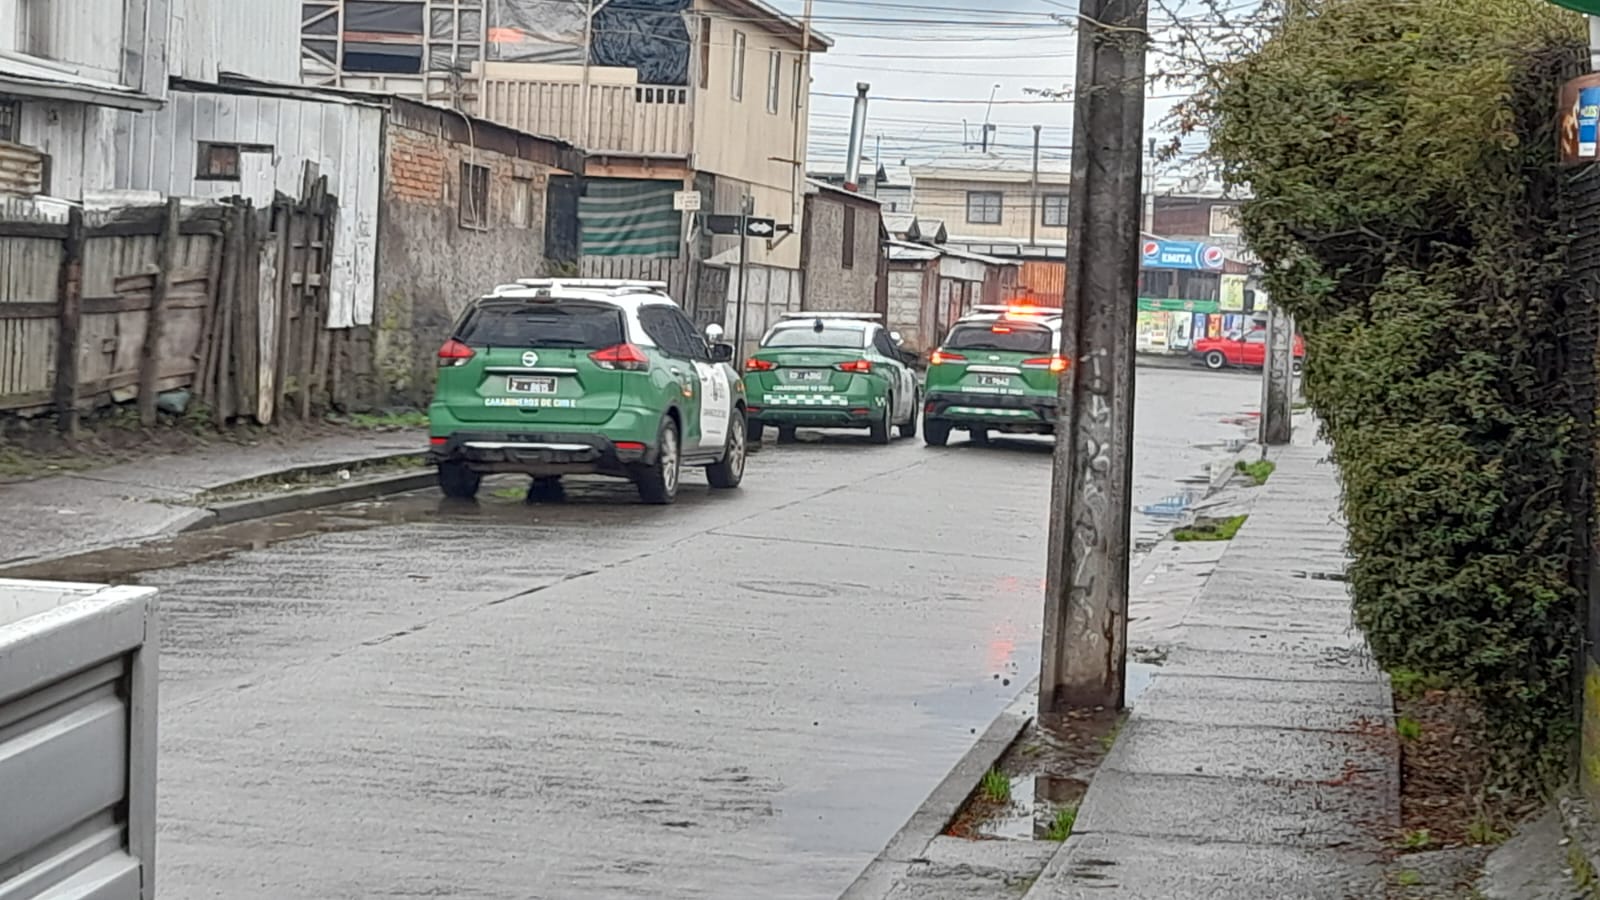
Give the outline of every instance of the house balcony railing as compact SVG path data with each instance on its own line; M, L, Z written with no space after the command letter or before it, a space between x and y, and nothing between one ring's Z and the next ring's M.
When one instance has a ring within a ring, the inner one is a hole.
M479 84L478 115L521 131L565 140L594 155L607 154L652 157L685 157L689 155L689 120L687 88L670 86L591 84L587 141L584 134L583 84L574 82L486 78Z

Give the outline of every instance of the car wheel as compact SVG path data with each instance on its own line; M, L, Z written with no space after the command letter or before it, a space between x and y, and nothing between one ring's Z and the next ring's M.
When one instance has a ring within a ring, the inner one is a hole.
M748 433L743 411L735 410L733 420L730 424L725 452L722 459L716 463L706 467L707 478L712 488L725 490L739 487L745 471Z
M657 443L657 458L653 464L642 467L636 478L637 487L641 498L647 504L664 505L673 503L677 495L681 473L681 449L679 433L675 422L669 418L662 423Z
M909 416L906 422L899 426L900 435L904 438L913 438L917 435L918 429L918 419L921 406L921 399L918 395L912 405Z
M881 414L870 426L870 443L877 445L888 445L892 439L892 423L894 403L894 399L891 395L886 398L886 402Z
M942 447L947 445L951 429L950 423L931 419L924 419L922 427L923 435L926 444L930 446Z
M747 448L759 447L764 437L765 426L758 420L751 419L747 421Z
M565 499L565 494L561 479L559 476L534 478L526 497L529 503L548 502L558 502Z
M458 499L473 499L478 492L481 482L481 475L471 470L464 462L446 462L438 465L438 482L442 492L448 497Z
M1219 370L1224 369L1227 365L1227 360L1225 355L1220 351L1213 350L1207 353L1204 358L1205 364L1210 370Z

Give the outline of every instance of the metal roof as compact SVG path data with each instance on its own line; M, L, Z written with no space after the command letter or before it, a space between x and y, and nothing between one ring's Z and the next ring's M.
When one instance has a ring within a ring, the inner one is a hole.
M44 99L62 100L139 112L161 109L162 101L121 84L89 78L26 55L0 51L0 92Z

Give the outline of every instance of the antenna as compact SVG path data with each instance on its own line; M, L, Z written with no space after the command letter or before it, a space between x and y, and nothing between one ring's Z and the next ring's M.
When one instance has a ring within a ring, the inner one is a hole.
M996 95L1001 86L998 82L993 87L986 109L981 138L982 144L982 152L988 154L990 134L996 130L996 126L990 124L993 104Z

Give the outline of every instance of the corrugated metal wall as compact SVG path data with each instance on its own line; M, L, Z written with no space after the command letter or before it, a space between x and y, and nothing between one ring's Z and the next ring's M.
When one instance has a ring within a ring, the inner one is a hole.
M51 4L49 31L53 44L54 58L78 67L82 75L116 83L121 81L122 51L124 36L124 0L71 0ZM257 2L281 2L281 0L257 0Z
M48 195L71 200L81 200L84 192L111 189L114 181L116 111L82 104L27 101L21 104L19 143L39 149L50 157Z
M286 84L299 83L300 65L299 59L301 0L172 0L168 55L170 75L188 79L215 82L219 71Z
M329 328L371 324L374 302L377 220L380 189L383 111L379 108L266 97L173 91L163 111L125 116L119 128L127 132L117 164L118 187L200 198L251 196L261 207L270 203L274 190L296 198L299 194L304 162L316 162L340 203L334 261ZM198 147L202 141L272 146L272 169L261 182L197 180Z

